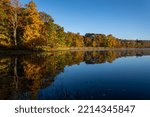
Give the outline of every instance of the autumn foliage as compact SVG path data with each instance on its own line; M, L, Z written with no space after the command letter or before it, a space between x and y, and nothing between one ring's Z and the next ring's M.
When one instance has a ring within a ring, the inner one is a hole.
M117 38L110 34L109 35L101 34L88 33L83 36L78 33L69 32L65 32L63 27L59 25L54 23L54 19L49 15L43 12L39 12L37 9L36 5L32 0L27 4L25 6L21 6L21 3L17 0L0 0L0 47L12 48L23 49L31 49L35 50L39 49L44 50L48 50L52 48L57 48L84 47L97 47L118 48L149 48L150 46L150 41L132 40L122 40Z

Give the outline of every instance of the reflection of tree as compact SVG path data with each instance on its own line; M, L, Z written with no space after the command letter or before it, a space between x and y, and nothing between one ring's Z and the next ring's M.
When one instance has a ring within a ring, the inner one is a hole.
M107 62L112 63L114 59L115 60L117 58L117 54L116 56L115 52L111 51L101 51L103 52L98 51L96 52L85 52L85 62L88 64L94 64L103 63Z
M112 63L117 57L116 53L112 51L108 51L107 55L108 53L107 57L108 55L107 61L110 63Z
M41 81L40 81L42 77L42 67L37 65L35 65L25 61L24 64L24 70L25 78L31 81L32 83L32 85L29 85L29 89L31 90L33 97L31 98L35 99L36 94L38 91Z
M135 56L150 55L150 51L146 50L123 50L121 51L94 51L96 52L88 51L84 51L86 52L80 51L73 52L71 51L62 51L46 53L42 53L22 56L16 57L18 56L12 57L1 57L0 60L0 99L37 99L37 93L38 93L40 89L44 88L52 84L54 80L54 79L59 73L64 71L65 66L70 66L76 64L81 64L79 63L84 62L87 64L99 64L107 62L111 63L116 59L123 56Z
M14 63L14 83L17 90L18 88L18 79L17 66L17 58L15 58Z
M7 76L8 78L7 74L9 73L9 69L10 65L9 66L11 59L9 58L0 58L0 98L3 99L7 99L7 95L9 94L9 86L7 85L6 87L5 83L9 83L10 84L11 83L11 79L9 78L6 79Z

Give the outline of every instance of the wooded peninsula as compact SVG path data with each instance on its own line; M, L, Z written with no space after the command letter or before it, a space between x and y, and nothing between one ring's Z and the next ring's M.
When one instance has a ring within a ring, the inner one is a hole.
M64 28L57 24L55 24L54 20L51 16L46 13L42 12L39 12L36 7L36 5L33 0L32 0L27 4L25 6L21 6L21 3L17 0L0 0L0 49L8 49L13 50L11 49L24 50L40 50L47 51L52 49L67 48L86 48L91 47L98 48L102 47L103 48L150 48L150 41L148 40L130 40L120 39L115 37L111 34L108 35L102 34L87 33L84 35L80 35L79 33L67 32L64 31Z

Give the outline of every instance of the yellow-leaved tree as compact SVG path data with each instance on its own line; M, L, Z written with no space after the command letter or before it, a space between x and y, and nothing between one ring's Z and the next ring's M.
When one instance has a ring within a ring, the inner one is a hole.
M41 27L43 24L43 23L40 19L40 15L36 8L36 4L32 1L34 0L30 1L32 2L28 2L30 3L26 5L25 13L26 13L25 19L26 25L24 29L24 33L23 35L25 47L32 48L36 48L34 47L41 46L43 42L43 40L39 37L41 36L40 33Z
M10 4L10 0L0 0L0 46L10 46L10 42L9 27L8 29L9 25L8 21L9 17L8 19L8 13Z

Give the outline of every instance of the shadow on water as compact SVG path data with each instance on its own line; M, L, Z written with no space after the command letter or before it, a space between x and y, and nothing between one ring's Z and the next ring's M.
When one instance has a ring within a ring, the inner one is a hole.
M63 51L44 53L36 53L24 55L4 56L0 56L0 99L8 99L12 100L17 99L17 100L28 99L33 99L31 100L38 99L150 99L150 95L144 96L144 93L142 89L137 89L137 87L127 86L131 83L125 83L124 87L116 83L122 81L114 80L106 80L111 76L107 74L113 74L111 70L105 71L104 70L101 77L97 72L101 72L95 67L100 67L103 65L107 66L111 68L111 62L112 63L119 58L132 56L141 57L146 55L150 55L150 50L123 50L121 51L73 51L75 52L67 51ZM81 79L78 78L74 81L65 76L65 70L74 77L75 74L73 72L69 72L69 70L73 71L74 66L79 67L81 66L81 70L79 69L83 73L76 75ZM91 72L92 76L85 76L89 73L86 72ZM96 69L95 71L88 71L92 68ZM101 78L103 75L106 79ZM84 73L84 68L87 69ZM126 71L123 72L126 74ZM84 76L87 77L82 78ZM119 75L119 70L118 73Z

